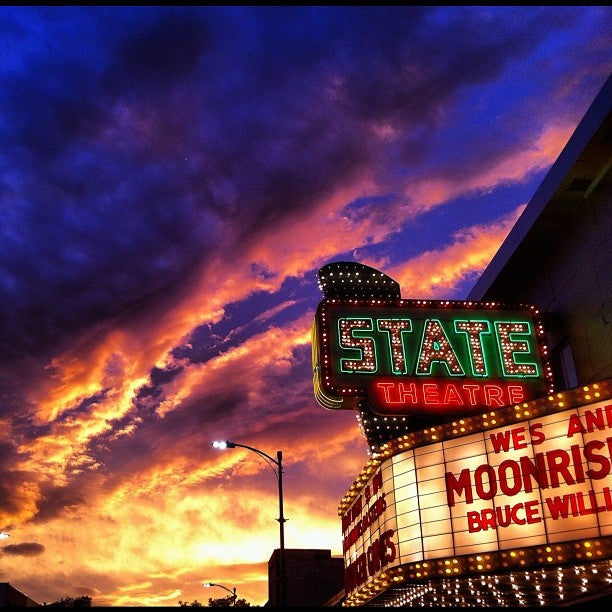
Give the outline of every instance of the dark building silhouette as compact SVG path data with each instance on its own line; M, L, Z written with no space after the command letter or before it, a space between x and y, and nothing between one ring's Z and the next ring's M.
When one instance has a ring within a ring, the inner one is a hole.
M8 583L4 582L0 584L0 607L35 607L41 605Z
M292 607L313 606L320 607L343 591L343 578L344 562L342 557L331 557L331 550L319 549L285 549L286 601L286 607ZM279 566L280 550L276 548L270 558L268 565L269 587L269 599L265 606L280 607L278 586L280 582Z

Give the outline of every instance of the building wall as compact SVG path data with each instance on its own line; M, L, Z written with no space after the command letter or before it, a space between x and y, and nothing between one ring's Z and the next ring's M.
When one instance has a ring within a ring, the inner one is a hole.
M342 557L331 557L331 550L319 549L285 549L286 599L286 607L321 606L336 595L343 589L343 583L344 561ZM279 566L280 550L276 549L269 560L269 600L266 605L276 607L280 605L278 589L279 579Z
M568 231L557 240L550 250L551 265L540 270L538 284L532 290L533 299L541 302L541 310L557 315L549 335L549 341L558 376L564 379L564 388L600 381L612 377L612 196L608 172L606 182L584 201L581 212L577 205L568 216ZM577 385L561 373L562 350L566 347L573 355L577 378ZM542 292L541 287L546 287L546 293Z
M610 169L612 157L612 79L607 81L527 207L468 297L477 300L489 300L512 303L522 302L535 305L543 315L557 389L562 390L610 378L612 373L612 190Z
M531 251L514 283L501 289L494 288L484 294L483 299L521 301L536 305L543 314L557 386L564 389L602 380L612 376L612 273L612 209L612 197L609 179L579 205L558 214L559 232L541 240ZM575 376L567 369L573 356Z

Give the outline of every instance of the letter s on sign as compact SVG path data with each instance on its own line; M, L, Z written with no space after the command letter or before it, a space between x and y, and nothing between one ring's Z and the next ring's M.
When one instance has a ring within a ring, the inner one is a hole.
M385 562L389 563L395 560L396 556L396 548L395 544L392 539L394 534L394 530L387 530L382 537L384 542L385 548Z

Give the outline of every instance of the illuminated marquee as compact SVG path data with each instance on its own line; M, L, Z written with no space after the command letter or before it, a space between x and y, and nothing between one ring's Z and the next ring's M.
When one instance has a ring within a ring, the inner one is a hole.
M507 307L492 303L388 299L326 299L319 304L313 325L313 361L315 396L322 406L332 409L352 409L360 399L366 399L371 410L380 415L466 415L531 400L551 391L551 372L546 360L543 328L533 307Z
M542 546L557 552L547 561L557 563L609 555L606 551L612 541L612 407L609 381L583 388L403 436L390 443L364 469L339 506L342 525L345 566L345 589L349 602L352 594L376 592L369 585L378 585L380 576L415 579L432 577L511 569L543 565ZM474 560L486 558L488 568Z

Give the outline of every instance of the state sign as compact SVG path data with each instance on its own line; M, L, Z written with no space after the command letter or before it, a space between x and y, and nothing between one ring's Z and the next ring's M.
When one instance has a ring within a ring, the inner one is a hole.
M382 415L469 415L484 410L531 400L552 391L551 372L547 363L543 328L532 305L508 307L493 303L419 300L345 299L326 299L319 304L313 325L313 361L315 396L322 406L333 409L352 409L360 399L366 399L373 412Z

